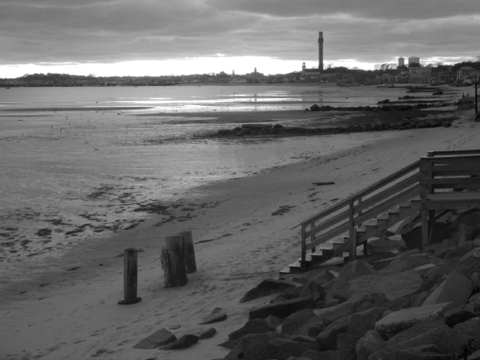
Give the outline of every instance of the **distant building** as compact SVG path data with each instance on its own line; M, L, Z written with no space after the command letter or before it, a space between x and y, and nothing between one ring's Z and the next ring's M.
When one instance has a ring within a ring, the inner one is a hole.
M413 83L426 83L430 82L431 76L431 69L430 67L410 66L409 69L409 74L410 82Z
M403 57L399 57L398 60L398 67L404 67L405 65L405 59Z
M418 67L420 64L420 58L416 56L412 56L408 58L408 63L409 67L413 66L414 67Z
M316 79L320 78L321 72L321 70L317 68L307 69L304 61L302 64L302 71L301 73L303 80L310 80L314 78Z

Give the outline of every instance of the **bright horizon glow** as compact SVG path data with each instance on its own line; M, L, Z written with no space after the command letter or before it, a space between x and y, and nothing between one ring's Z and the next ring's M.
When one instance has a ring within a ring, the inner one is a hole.
M228 74L243 75L254 72L254 68L265 75L286 74L300 71L303 61L289 60L283 60L274 58L249 56L243 57L229 57L222 54L218 54L214 57L189 58L165 60L140 60L111 63L47 63L0 65L0 78L17 78L30 74L43 74L52 73L87 76L92 75L100 77L121 76L176 76L198 74L217 74L223 71ZM350 69L357 68L364 70L374 70L375 63L362 62L352 59L342 59L332 60L324 59L325 68L331 64L335 67L346 67ZM434 63L442 61L447 65L469 60L464 58L440 58L420 59L426 63ZM317 68L318 63L314 61L305 61L307 68ZM397 63L399 59L392 59L388 61L378 63Z
M230 74L234 71L238 76L254 72L255 68L261 73L266 75L283 74L300 71L302 67L302 61L288 60L282 60L273 58L249 56L243 57L229 57L222 54L218 54L214 57L189 58L168 60L150 61L146 60L126 61L114 63L48 63L30 64L0 65L0 78L17 78L26 74L43 73L57 73L74 75L117 76L165 76L172 75L176 76L198 74L207 74L224 72ZM342 60L338 62L332 61L338 66L342 66L346 63L353 67L357 63L347 60ZM309 68L319 66L314 62L306 62ZM371 64L362 63L363 67ZM331 63L327 60L325 64ZM373 65L369 66L373 69Z

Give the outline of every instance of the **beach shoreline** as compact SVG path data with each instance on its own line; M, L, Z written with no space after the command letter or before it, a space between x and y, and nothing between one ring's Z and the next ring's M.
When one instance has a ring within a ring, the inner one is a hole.
M185 197L196 215L181 221L159 225L154 216L135 228L118 233L100 242L85 243L71 248L63 259L51 258L51 270L25 281L17 282L2 293L1 313L4 320L0 335L0 356L10 360L39 356L43 359L82 358L97 356L119 359L144 359L152 356L170 360L209 359L224 357L228 351L217 346L232 332L243 325L250 307L265 302L265 298L246 304L237 303L244 293L264 278L276 276L279 270L299 256L299 233L290 229L302 219L360 190L425 155L428 150L475 148L480 134L480 126L472 122L473 112L464 112L451 128L435 128L376 133L377 140L370 133L355 134L360 137L370 137L364 144L323 156L310 155L294 163L271 168L258 174L201 185L189 190ZM189 283L183 288L164 289L159 254L164 237L192 229L197 257L198 272L189 276ZM153 332L165 326L178 335L206 328L198 325L200 319L209 314L216 307L222 307L228 314L227 320L214 326L219 332L214 338L202 341L190 349L178 351L136 350L131 347ZM143 249L139 254L139 294L144 300L128 308L117 305L122 296L123 262L120 256L124 248L132 247L132 238L135 247ZM312 183L321 181L335 182L330 186L317 186Z

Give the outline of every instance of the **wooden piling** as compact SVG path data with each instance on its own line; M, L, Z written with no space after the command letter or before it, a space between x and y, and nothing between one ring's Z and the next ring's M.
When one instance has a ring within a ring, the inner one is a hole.
M185 258L186 272L187 274L196 272L197 270L195 254L194 248L193 241L192 231L186 231L181 233L184 243Z
M133 248L129 248L124 250L124 299L117 303L123 305L130 304L134 304L139 302L143 299L137 296L137 250Z
M161 261L164 274L164 285L166 288L171 287L178 287L186 285L187 281L185 258L185 249L183 235L177 236L169 236L165 238L165 245L162 249L161 256Z

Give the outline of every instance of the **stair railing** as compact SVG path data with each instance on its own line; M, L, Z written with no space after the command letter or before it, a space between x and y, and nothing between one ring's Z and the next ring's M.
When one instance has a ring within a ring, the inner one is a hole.
M378 216L391 209L419 196L420 187L419 183L420 177L420 161L416 161L361 191L302 221L295 228L301 225L301 263L302 271L306 271L306 255L309 250L315 251L317 246L344 233L349 232L350 250L350 259L354 260L356 256L357 238L357 229L363 225L366 221Z

